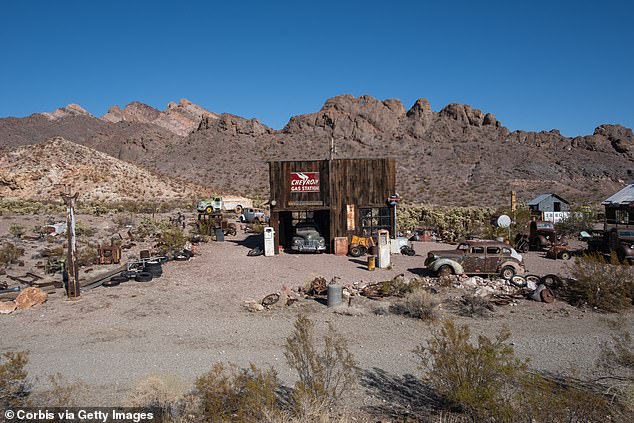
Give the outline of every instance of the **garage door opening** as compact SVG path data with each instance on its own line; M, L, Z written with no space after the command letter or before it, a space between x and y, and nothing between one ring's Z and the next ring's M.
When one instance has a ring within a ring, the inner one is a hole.
M325 238L326 242L326 252L330 252L330 229L329 210L311 210L287 211L279 213L279 244L286 250L290 251L292 243L292 239L295 233L295 229L298 224L310 223L315 225L321 236Z

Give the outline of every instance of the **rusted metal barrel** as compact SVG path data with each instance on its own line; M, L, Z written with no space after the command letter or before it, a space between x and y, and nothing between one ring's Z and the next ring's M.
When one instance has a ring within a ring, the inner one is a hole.
M327 307L334 307L342 304L342 297L343 287L338 284L329 284L327 291Z
M373 271L375 269L376 265L376 257L372 255L370 255L369 257L368 255L367 268L369 271Z

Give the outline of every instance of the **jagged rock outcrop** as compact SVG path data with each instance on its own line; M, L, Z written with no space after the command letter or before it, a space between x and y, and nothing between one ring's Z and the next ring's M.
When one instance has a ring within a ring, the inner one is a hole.
M57 120L73 116L81 116L94 117L92 115L78 104L70 104L64 107L58 108L55 112L49 113L50 112L39 113L43 116L50 120Z
M238 135L259 136L273 133L273 130L260 122L256 119L247 119L237 116L229 114L222 114L219 116L211 114L205 114L202 118L196 132L209 131L227 132L230 135Z
M111 107L106 114L101 117L101 119L114 123L122 121L146 123L151 123L159 117L161 113L159 110L145 104L136 101L129 104L122 109L116 105Z

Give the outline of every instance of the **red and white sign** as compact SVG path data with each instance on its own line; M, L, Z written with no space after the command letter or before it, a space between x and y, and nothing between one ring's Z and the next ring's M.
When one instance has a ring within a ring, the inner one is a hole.
M320 176L319 172L291 172L290 177L291 175L291 192L299 193L300 192L320 192Z

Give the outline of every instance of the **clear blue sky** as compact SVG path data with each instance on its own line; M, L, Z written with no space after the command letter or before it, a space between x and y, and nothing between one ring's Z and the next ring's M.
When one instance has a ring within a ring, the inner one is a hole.
M76 102L95 115L103 115L112 104L123 106L136 100L164 110L168 102L185 98L214 112L226 112L249 118L255 117L275 130L283 127L291 116L318 111L327 98L342 94L370 95L380 99L399 98L408 109L420 96L428 99L436 112L449 103L465 103L495 115L508 128L538 131L559 128L565 136L588 135L601 123L618 123L634 128L634 6L628 1L434 1L235 1L55 1L3 0L0 9L1 62L0 69L0 117L29 115Z

